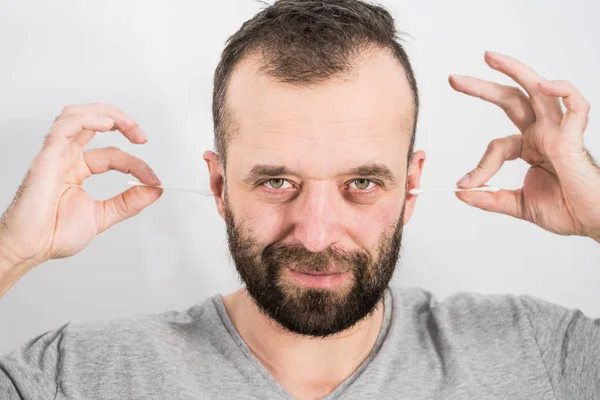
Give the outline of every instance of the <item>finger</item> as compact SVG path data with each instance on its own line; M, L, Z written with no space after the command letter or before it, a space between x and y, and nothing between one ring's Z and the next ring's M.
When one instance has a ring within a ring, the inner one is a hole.
M496 105L500 107L514 124L518 127L521 132L525 131L529 126L535 122L536 118L529 98L520 88L512 86L508 86L467 76L451 75L449 78L449 82L452 88L459 92L478 98Z
M516 159L520 157L522 151L523 139L522 135L515 135L493 140L489 145L484 155L475 169L465 175L456 185L465 188L469 188L478 187L484 184L499 171L504 162Z
M503 190L496 192L457 192L456 195L459 199L467 204L481 209L487 211L508 215L516 218L523 219L522 194L522 189L516 190Z
M585 99L574 85L568 81L560 80L537 83L542 94L546 96L557 97L561 97L566 110L561 125L566 131L572 132L583 133L587 125L590 108L589 102Z
M117 223L139 214L144 209L156 201L161 195L163 190L159 188L136 186L108 200L100 201L95 201L95 211L98 235Z
M132 143L137 143L139 144L147 142L147 137L137 122L118 108L110 104L94 103L96 104L76 105L65 106L57 119L70 118L80 115L91 114L100 115L112 118L115 122L114 130L116 129L123 133Z
M101 148L95 149L84 152L84 160L91 174L101 174L113 170L132 175L137 178L140 182L150 185L161 185L160 181L148 164L142 160L115 147ZM84 179L89 176L88 174Z
M52 147L52 143L61 143L61 145L65 143L64 139L71 139L85 132L104 132L108 131L114 126L115 122L114 120L108 117L88 114L76 117L58 120L54 123L46 137L46 145Z
M492 68L507 75L525 89L531 99L532 106L538 118L546 118L557 124L561 122L563 114L559 103L556 99L547 97L542 95L537 85L538 82L546 82L547 80L541 76L530 67L511 57L497 53L491 52L485 52L485 62Z

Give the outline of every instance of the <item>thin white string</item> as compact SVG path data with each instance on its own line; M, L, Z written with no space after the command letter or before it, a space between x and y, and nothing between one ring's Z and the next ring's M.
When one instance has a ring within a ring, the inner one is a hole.
M486 186L482 187L465 189L456 188L452 189L413 189L408 192L413 195L417 195L425 193L431 193L438 192L436 193L449 192L466 192L477 191L496 192L502 189L497 187ZM164 190L185 192L199 195L209 197L213 196L213 194L209 192L205 192L197 190L181 188L177 188L160 186L155 186L144 184L140 182L131 180L127 183L132 186L139 186L156 187L160 188Z
M492 192L497 192L501 190L499 187L485 186L481 187L466 189L455 188L451 189L413 189L409 191L410 194L415 195L420 195L418 194L437 192L437 193L448 192L471 192L475 191Z
M185 192L199 195L209 197L213 196L213 194L209 192L205 192L197 190L181 188L177 188L160 186L156 186L144 184L140 182L130 180L128 183L131 186L138 186L155 187L160 188L164 190L175 191Z

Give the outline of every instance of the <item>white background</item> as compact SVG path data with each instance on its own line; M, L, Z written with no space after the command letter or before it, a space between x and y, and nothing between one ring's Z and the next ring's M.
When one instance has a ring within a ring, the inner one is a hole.
M93 140L91 147L116 145L148 161L165 185L208 190L207 171L201 154L212 147L211 97L213 72L226 39L262 6L251 0L185 1L18 1L0 0L0 209L6 209L55 116L68 104L107 102L117 105L138 120L151 139L145 146L130 145L117 133L100 134ZM416 71L423 101L416 146L427 151L423 187L452 187L457 179L476 165L490 140L517 132L508 119L494 106L454 92L446 82L449 73L467 74L508 83L509 79L488 68L483 61L484 50L494 50L517 57L550 79L570 79L593 105L585 143L595 157L600 157L600 125L595 117L600 106L599 3L593 0L581 1L393 1L383 3L394 13ZM185 308L219 292L233 291L239 284L227 250L224 224L216 212L213 199L167 191L157 203L138 216L102 234L82 253L69 259L48 262L26 275L0 301L0 354L35 336L71 320L86 320ZM493 293L529 293L570 308L578 308L594 318L600 316L600 245L586 238L556 236L525 222L467 207L449 193L419 197L415 215L406 228L401 263L395 281L402 286L418 286L432 291L439 299L459 290ZM107 198L126 188L127 176L113 173L91 178L85 185L95 198ZM507 188L519 187L527 167L519 160L506 166L490 183Z

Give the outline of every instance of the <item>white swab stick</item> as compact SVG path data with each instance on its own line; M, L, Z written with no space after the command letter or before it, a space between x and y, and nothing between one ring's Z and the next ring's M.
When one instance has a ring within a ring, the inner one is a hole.
M177 191L186 192L200 195L210 197L208 196L213 196L212 193L204 192L196 190L179 188L166 187L162 186L147 185L137 181L129 180L128 183L131 186L139 186L154 187L164 189L162 190Z
M481 187L466 189L455 188L453 189L434 189L430 190L420 189L413 189L408 192L413 195L418 195L423 193L438 192L464 192L479 191L492 192L496 192L501 190L499 187L485 186Z

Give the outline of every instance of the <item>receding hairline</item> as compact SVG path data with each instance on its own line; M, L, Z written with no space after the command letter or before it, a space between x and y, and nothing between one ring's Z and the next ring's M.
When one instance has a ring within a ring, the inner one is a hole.
M255 68L256 73L274 80L279 84L295 86L302 88L312 87L321 85L332 80L346 81L352 79L353 75L357 73L366 60L385 53L389 54L395 63L400 67L407 84L407 89L410 93L411 100L409 108L400 112L399 123L400 130L410 135L414 133L416 121L416 99L412 92L407 71L398 58L389 47L380 45L376 43L365 43L357 47L348 59L347 68L325 77L318 77L303 81L299 81L277 76L271 73L269 66L272 61L258 45L248 49L239 59L232 68L225 85L221 105L221 115L222 133L225 138L225 150L233 136L239 133L239 127L235 122L231 108L228 104L228 96L230 89L230 84L235 74L245 67Z

